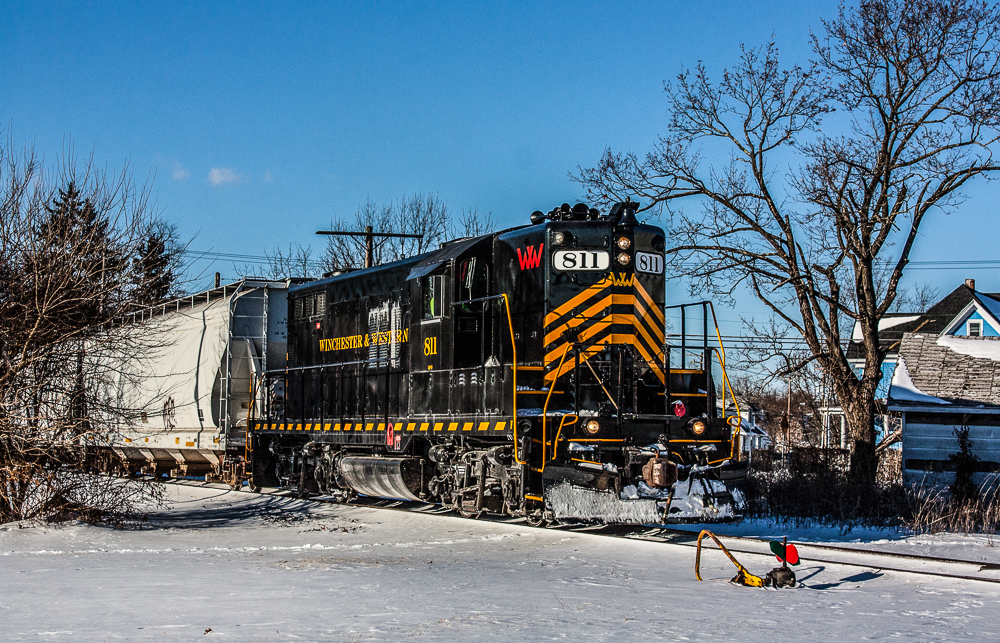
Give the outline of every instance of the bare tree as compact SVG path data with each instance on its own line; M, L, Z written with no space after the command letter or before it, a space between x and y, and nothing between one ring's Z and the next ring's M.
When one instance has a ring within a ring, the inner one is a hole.
M152 278L133 257L142 257L157 221L149 206L148 187L135 187L126 169L114 176L95 169L92 161L79 166L68 157L57 172L46 174L30 150L15 154L12 141L0 148L0 325L0 521L43 516L71 507L99 514L128 512L157 491L143 482L87 475L96 465L94 454L115 457L107 447L138 413L121 398L122 380L129 377L127 365L140 359L156 341L149 333L119 322L137 306L136 294L155 286L145 280Z
M924 283L915 285L909 289L902 287L897 288L897 295L895 300L890 307L889 312L916 313L921 313L925 312L935 303L940 299L940 293L939 289L929 284Z
M472 207L462 211L456 224L452 228L452 237L477 237L497 231L499 225L490 211L484 214L480 213L476 207Z
M264 276L271 279L306 278L319 278L323 270L323 262L313 259L313 250L311 246L303 246L299 243L289 244L287 251L276 246L271 252L264 252L268 263Z
M423 235L420 239L404 238L374 239L373 254L375 265L390 262L436 249L441 243L455 237L466 236L477 236L493 231L497 225L491 213L481 214L474 208L463 211L455 223L447 204L435 195L418 193L410 197L404 196L396 203L378 205L369 200L357 210L353 221L333 221L330 229L357 232L363 232L369 225L374 232L416 234ZM344 236L329 236L322 261L325 271L339 271L359 268L364 266L364 238Z
M652 208L670 209L679 200L700 200L701 213L680 212L673 233L672 260L692 277L692 288L729 296L743 284L806 344L805 356L783 370L795 371L815 361L822 367L846 416L854 446L850 474L854 482L873 483L876 471L874 414L884 352L878 340L878 322L893 305L915 236L926 215L947 212L962 201L959 191L968 180L997 171L993 158L1000 115L1000 70L997 51L1000 10L973 0L866 0L856 7L844 6L811 41L816 60L808 67L781 68L774 42L759 50L744 49L740 62L715 84L701 65L666 86L671 116L668 132L645 157L607 151L597 166L578 173L593 200L608 202L638 196ZM860 377L846 360L843 338L857 320L864 346L865 366Z

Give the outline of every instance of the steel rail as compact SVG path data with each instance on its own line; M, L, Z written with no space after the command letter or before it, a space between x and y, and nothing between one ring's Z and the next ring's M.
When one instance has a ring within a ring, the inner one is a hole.
M694 548L697 532L674 528L655 526L575 525L569 524L552 527L530 527L538 529L550 529L610 538L633 540ZM325 496L312 496L311 500L321 503L434 515L447 514L460 517L454 510L441 504L369 497L356 497L347 501L341 501ZM1000 563L996 563L912 554L865 550L843 546L802 543L794 543L798 549L809 548L830 550L862 556L871 556L933 563L976 566L983 570L1000 571ZM981 577L937 571L885 566L878 563L856 562L827 558L806 557L800 556L800 561L952 579L1000 584L1000 578ZM523 517L479 516L482 521L503 524L518 524L529 527ZM206 483L197 481L165 480L161 482L183 486L203 486L231 489L223 483ZM299 497L293 492L277 488L258 492L238 490L242 493L270 495L282 497ZM740 549L730 547L728 551L771 558L772 553L748 549ZM720 538L766 544L762 538L742 536L719 536ZM667 533L692 537L692 542L682 542L658 536Z

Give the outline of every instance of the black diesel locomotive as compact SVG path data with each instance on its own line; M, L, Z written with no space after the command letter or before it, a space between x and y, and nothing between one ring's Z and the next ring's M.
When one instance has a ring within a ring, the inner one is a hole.
M665 341L664 230L637 222L634 202L617 204L606 216L582 204L532 214L531 225L447 243L435 252L307 283L289 290L287 369L266 374L259 407L251 421L251 485L292 487L303 493L377 496L442 503L466 515L488 512L527 517L532 522L560 519L650 523L672 518L723 518L731 514L731 490L739 484L741 465L734 456L733 438L739 417L719 413L712 370L713 350L706 345L671 350Z

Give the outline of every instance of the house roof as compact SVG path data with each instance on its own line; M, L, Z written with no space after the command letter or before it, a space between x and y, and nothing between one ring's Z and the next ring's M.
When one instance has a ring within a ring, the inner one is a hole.
M899 359L889 392L889 404L895 406L938 404L958 406L1000 406L1000 337L967 337L947 336L922 332L904 334L901 340Z
M949 324L974 300L990 312L996 311L1000 312L1000 293L986 293L978 292L962 284L923 313L887 313L882 320L889 324L880 324L879 339L881 345L891 356L898 352L904 333L917 332L938 335L945 331ZM863 344L852 337L847 349L847 360L864 359ZM893 323L894 318L911 318L899 323Z

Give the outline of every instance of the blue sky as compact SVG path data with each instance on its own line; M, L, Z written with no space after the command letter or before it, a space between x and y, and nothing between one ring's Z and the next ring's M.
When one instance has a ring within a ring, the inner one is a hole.
M706 3L662 2L443 3L427 2L230 3L77 3L6 3L0 31L0 122L9 133L53 161L71 139L79 156L93 155L99 165L118 169L128 160L140 182L149 174L159 207L196 249L259 255L271 248L296 242L318 246L316 232L337 217L350 217L368 197L381 204L418 191L437 193L454 210L472 207L491 212L506 226L525 223L530 212L580 198L582 190L567 177L577 166L594 164L606 146L643 153L666 127L662 83L701 59L716 73L738 57L740 43L761 44L774 32L786 62L806 60L808 31L835 12L835 2ZM992 185L978 183L961 213L928 221L913 253L913 260L993 260L997 226L991 205ZM956 270L930 265L911 273L910 281L929 282L947 293L966 276L979 277L980 289L1000 291L1000 272L985 266ZM688 299L681 283L667 290L672 302ZM238 276L230 263L211 266L228 278Z

